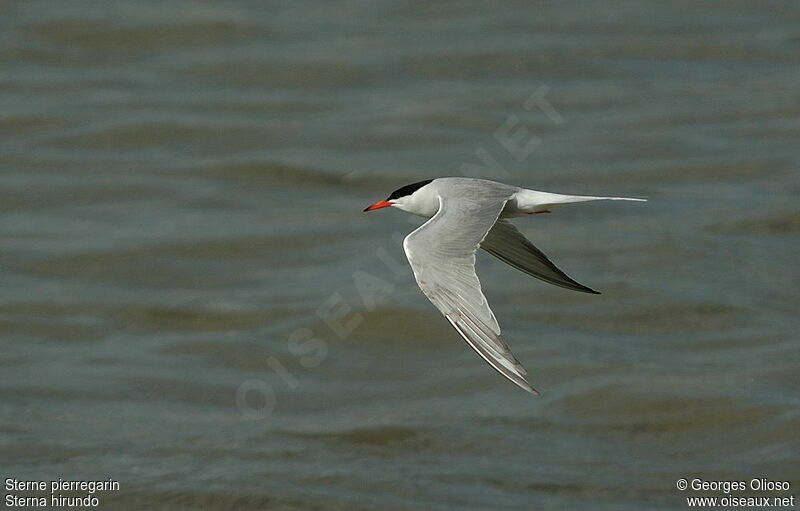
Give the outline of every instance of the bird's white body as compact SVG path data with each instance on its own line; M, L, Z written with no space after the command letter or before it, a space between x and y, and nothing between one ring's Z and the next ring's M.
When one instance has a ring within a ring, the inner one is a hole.
M563 204L600 200L644 200L626 198L567 195L536 191L486 180L450 177L430 180L408 185L393 192L388 199L369 206L365 211L393 207L430 219L404 239L404 248L419 287L474 350L495 369L523 389L536 393L526 380L526 371L510 350L502 336L499 325L483 294L475 269L476 249L481 248L515 268L541 280L568 289L595 294L599 293L573 280L558 268L506 219L545 212Z
M499 218L510 218L551 211L555 207L570 203L600 200L629 200L638 201L643 199L570 195L560 194L527 189L480 179L460 178L438 178L417 190L413 194L394 200L394 207L409 213L427 218L434 216L439 208L438 198L441 191L450 189L455 186L460 188L471 188L476 194L480 192L482 187L494 189L506 189L509 197ZM464 183L471 186L465 187Z

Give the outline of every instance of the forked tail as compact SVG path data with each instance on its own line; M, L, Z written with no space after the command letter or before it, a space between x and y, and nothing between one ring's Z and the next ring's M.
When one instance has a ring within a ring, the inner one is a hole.
M601 200L647 201L647 199L637 198L569 195L560 194L530 190L522 190L516 194L517 207L521 212L532 213L547 211L555 207L571 203L583 202Z

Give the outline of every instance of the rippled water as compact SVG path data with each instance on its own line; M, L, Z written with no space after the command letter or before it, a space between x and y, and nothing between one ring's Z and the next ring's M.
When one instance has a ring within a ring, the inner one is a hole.
M444 2L291 2L43 2L0 2L0 230L3 285L0 289L0 468L4 478L118 479L122 490L100 495L105 509L685 509L677 477L738 480L764 476L800 485L798 300L800 121L800 10L794 2ZM478 262L486 291L509 342L543 396L533 399L496 374L463 343L416 288L397 240L417 223L396 210L362 214L360 209L400 186L427 177L475 174L550 192L646 196L651 202L582 204L516 223L571 276L605 294L592 297L548 286L484 256ZM505 150L497 133L510 129L539 145L521 159ZM536 93L552 107L524 107Z

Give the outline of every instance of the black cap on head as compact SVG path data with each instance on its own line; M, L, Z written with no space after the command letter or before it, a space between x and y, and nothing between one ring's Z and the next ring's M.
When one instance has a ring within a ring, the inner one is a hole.
M420 188L423 187L433 181L432 179L426 180L407 185L400 188L391 193L387 200L391 201L392 200L407 196L412 194Z

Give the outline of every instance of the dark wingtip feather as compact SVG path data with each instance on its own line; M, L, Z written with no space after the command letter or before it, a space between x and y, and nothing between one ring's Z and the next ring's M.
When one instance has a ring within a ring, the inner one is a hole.
M534 388L524 379L520 380L522 381L510 380L514 383L519 387L529 393L535 396L540 396L540 392Z

